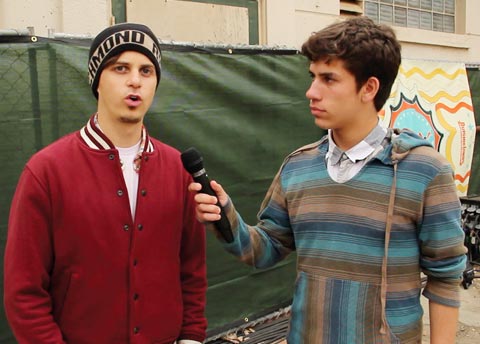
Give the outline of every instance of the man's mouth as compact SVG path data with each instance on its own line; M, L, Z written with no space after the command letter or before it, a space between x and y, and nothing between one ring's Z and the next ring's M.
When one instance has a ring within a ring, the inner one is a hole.
M132 100L135 101L141 100L141 97L138 95L129 95L127 98Z
M126 102L128 106L137 106L141 103L142 99L141 96L133 94L129 94L125 99Z

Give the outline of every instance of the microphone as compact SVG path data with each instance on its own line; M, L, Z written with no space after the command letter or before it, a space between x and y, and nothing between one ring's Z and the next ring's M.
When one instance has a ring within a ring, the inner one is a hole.
M194 181L201 184L202 187L201 192L217 197L217 201L216 205L220 208L220 212L221 218L213 223L224 239L228 243L233 242L233 236L230 224L227 218L224 210L220 203L216 194L210 185L210 180L203 166L203 159L201 155L193 146L181 153L181 160L186 171L192 175Z

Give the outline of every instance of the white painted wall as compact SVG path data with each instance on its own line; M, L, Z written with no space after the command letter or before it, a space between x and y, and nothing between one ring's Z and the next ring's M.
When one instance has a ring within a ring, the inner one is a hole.
M159 37L168 40L209 43L244 44L248 42L248 16L246 9L237 7L197 3L175 0L126 0L127 20L148 23ZM48 37L48 29L52 29L56 32L77 35L95 35L102 29L112 23L111 0L0 0L0 30L11 29L25 30L29 25L35 27L35 35ZM299 48L310 34L339 19L340 0L259 0L260 36L260 44L265 45ZM404 58L435 59L439 60L458 61L474 64L480 63L480 21L478 17L480 6L480 0L457 0L457 10L459 14L461 34L452 34L394 27L402 44Z
M49 30L53 30L57 32L79 35L94 35L96 34L111 23L111 0L0 0L0 30L24 30L28 27L33 27L35 35L44 37L48 37Z
M63 25L55 30L59 32L78 34L95 35L106 27L115 22L112 16L111 0L62 0L63 4Z
M462 34L453 34L413 29L408 29L401 27L394 27L402 46L402 55L406 58L458 61L475 64L480 64L480 20L477 19L480 12L480 0L457 0L457 10L462 12L459 16ZM273 45L285 45L296 48L300 48L302 44L311 33L317 31L335 21L339 20L340 0L265 0L267 28L264 44Z
M171 0L164 1L152 0L129 0L126 7L127 19L131 22L140 22L148 25L159 38L163 40L170 40L184 42L193 42L233 44L248 44L249 40L248 13L248 9L241 7L202 3L190 3L185 1Z

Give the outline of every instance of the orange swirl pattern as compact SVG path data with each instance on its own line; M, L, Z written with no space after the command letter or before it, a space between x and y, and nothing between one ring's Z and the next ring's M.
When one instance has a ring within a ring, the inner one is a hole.
M420 133L428 131L428 137L435 140L434 144L440 153L446 157L454 169L455 182L459 196L467 196L468 184L471 173L471 166L476 129L471 97L465 65L461 63L417 60L409 60L405 59L402 63L396 80L387 103L379 113L380 120L388 126L394 126L396 121L403 120L402 124L409 123L414 131ZM409 116L410 120L404 119ZM415 127L418 123L419 127Z

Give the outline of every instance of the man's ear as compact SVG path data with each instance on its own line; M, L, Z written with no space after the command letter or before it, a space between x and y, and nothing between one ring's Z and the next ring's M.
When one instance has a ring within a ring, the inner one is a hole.
M375 97L378 92L380 85L378 78L374 77L370 77L364 84L361 89L361 93L362 101L367 102L373 102L375 98Z

